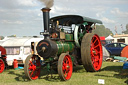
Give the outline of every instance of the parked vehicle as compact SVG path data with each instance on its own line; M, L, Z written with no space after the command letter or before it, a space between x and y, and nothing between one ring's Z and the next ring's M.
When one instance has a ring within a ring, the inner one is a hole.
M122 43L109 43L111 44L106 44L105 47L110 54L111 55L113 55L120 56L122 49L128 44Z
M6 50L7 56L5 57L7 57L6 61L7 59L7 64L10 66L14 65L13 64L14 59L16 59L18 62L18 64L24 64L26 58L30 53L31 55L31 43L33 42L37 42L43 39L44 38L35 37L37 38L33 37L14 37L10 38L10 37L4 41L1 42L1 46L3 46Z

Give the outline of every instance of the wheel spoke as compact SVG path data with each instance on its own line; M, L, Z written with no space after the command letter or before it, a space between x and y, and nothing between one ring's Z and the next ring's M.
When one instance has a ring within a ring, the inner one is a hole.
M99 60L98 56L93 58L92 59L93 65L95 66L99 65Z
M31 78L34 72L32 69L30 72L30 76Z
M99 40L94 40L93 44L94 44ZM93 40L92 39L92 41L93 41Z
M99 48L99 44L95 46L94 48L95 50L98 46Z

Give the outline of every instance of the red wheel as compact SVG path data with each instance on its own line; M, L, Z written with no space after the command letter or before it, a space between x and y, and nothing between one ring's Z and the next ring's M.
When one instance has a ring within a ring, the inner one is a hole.
M88 71L93 71L91 72L99 71L102 65L103 54L102 53L102 47L99 36L95 34L89 33L85 34L85 35L82 40L81 47L81 57L84 68Z
M59 58L58 63L58 73L61 79L61 80L65 81L70 79L72 75L73 67L71 58L68 54L64 53L62 53Z
M0 58L0 73L2 73L3 72L5 68L5 64L3 60Z
M25 62L24 71L27 78L31 80L35 80L39 77L41 68L40 59L39 57L33 55L29 55L26 59Z

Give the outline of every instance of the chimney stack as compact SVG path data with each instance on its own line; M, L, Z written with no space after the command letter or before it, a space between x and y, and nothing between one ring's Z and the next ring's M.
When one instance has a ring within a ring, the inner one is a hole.
M48 33L49 31L49 11L52 9L46 8L42 8L41 11L43 12L43 16L44 28L44 33ZM43 36L45 37L49 36L49 34L47 35L47 34Z

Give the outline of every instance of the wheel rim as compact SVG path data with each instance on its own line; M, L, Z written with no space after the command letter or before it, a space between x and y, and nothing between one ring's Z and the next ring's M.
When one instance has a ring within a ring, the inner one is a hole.
M3 60L0 59L0 72L1 74L4 70L5 66Z
M91 59L94 69L98 71L101 67L102 63L102 55L103 57L102 52L102 46L99 38L98 35L94 35L91 41L91 45L90 49L91 55Z
M35 57L37 56L34 56L30 59L28 69L30 78L33 80L34 80L38 78L40 74L40 72L41 68L40 70L41 63L40 65L40 60Z
M72 74L72 62L70 56L66 55L64 58L62 67L63 73L64 76L66 80L70 79Z

